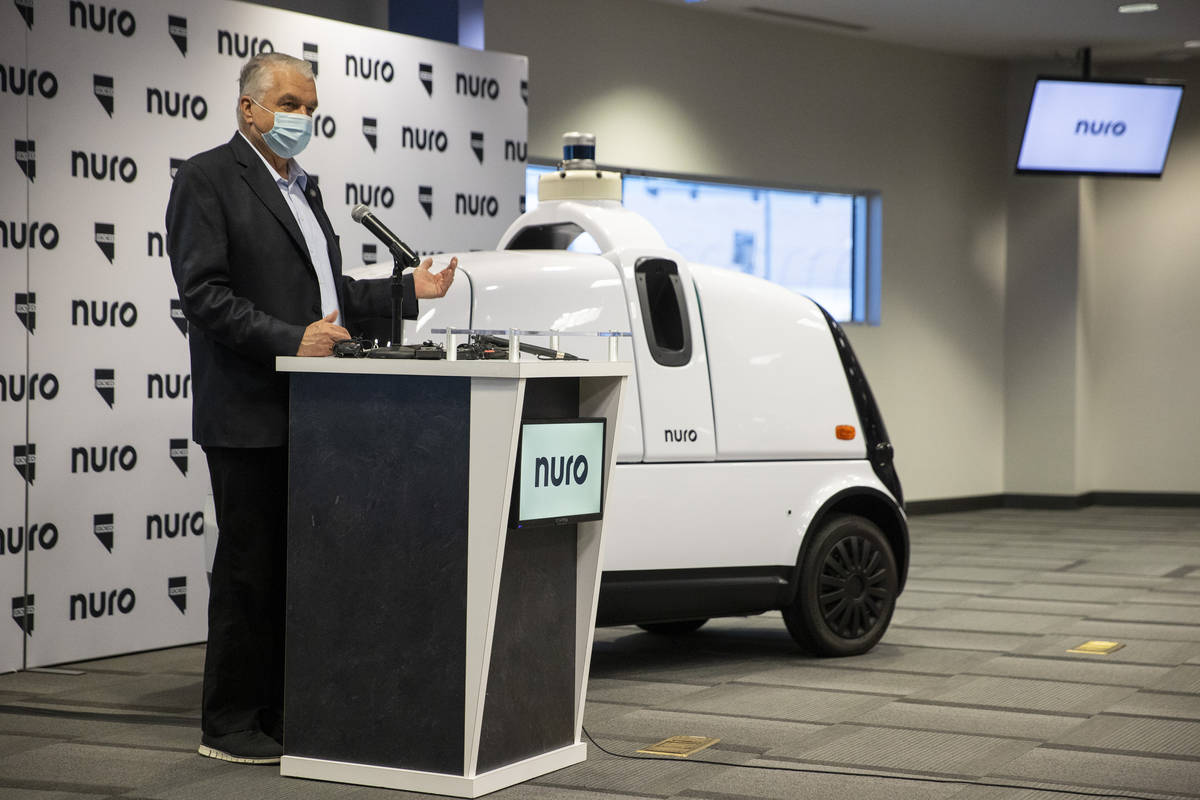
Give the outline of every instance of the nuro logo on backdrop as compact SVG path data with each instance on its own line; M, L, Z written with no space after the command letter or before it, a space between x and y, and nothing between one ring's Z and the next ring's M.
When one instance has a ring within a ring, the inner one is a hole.
M495 217L499 212L498 199L494 196L488 195L456 193L455 200L455 213L458 215Z
M147 399L185 399L189 397L191 384L191 373L147 373Z
M445 152L448 147L448 136L444 130L425 128L416 128L409 126L404 126L401 131L401 147L407 149L415 149L420 151L435 150L439 152Z
M461 72L456 74L456 94L479 98L486 98L493 101L498 99L500 94L500 84L496 79L488 76L470 75Z
M127 329L137 324L138 314L137 308L132 302L116 300L106 301L71 299L71 325L89 327L115 327L119 324Z
M345 201L347 206L353 206L361 203L370 206L381 206L385 208L391 208L394 203L394 192L392 187L366 184L346 183L345 188Z
M127 185L137 179L138 167L133 157L92 153L73 149L70 156L71 176L85 179L104 180L115 182L118 178Z
M336 133L336 122L333 117L320 114L316 114L313 118L313 137L330 139L334 137Z
M479 131L472 131L470 134L470 145L480 164L482 165L484 161L484 133Z
M302 59L310 63L314 76L318 76L319 72L318 53L319 49L318 44L305 42L302 46Z
M136 449L131 445L94 446L77 446L71 448L71 474L86 473L115 472L119 469L126 472L133 470L137 466L138 456Z
M118 613L126 615L132 612L136 603L136 595L133 589L129 587L105 591L71 594L69 600L69 618L72 622L77 619L85 620L91 618L114 615Z
M0 528L0 556L20 554L22 552L32 552L39 549L45 551L51 550L57 545L59 538L59 531L54 523L30 524L27 534L25 526L11 527L4 529Z
M389 61L347 54L345 58L345 76L350 77L361 78L365 80L380 80L386 83L392 82L395 72L393 64Z
M192 512L160 514L149 514L146 518L146 540L154 540L184 538L190 536L204 536L204 516L202 511L192 511Z
M151 87L146 88L146 112L173 117L191 118L200 121L206 118L208 111L207 101L199 94L195 95Z
M39 245L46 250L53 250L59 242L59 232L55 224L36 221L31 223L0 220L0 248L24 249L27 245L30 249L36 249Z
M52 72L0 64L0 92L16 95L26 95L32 97L38 95L45 99L50 99L56 96L60 87L56 75Z
M217 55L228 55L244 59L257 54L275 52L274 44L268 39L224 30L217 30Z
M133 36L136 30L136 19L130 11L109 8L91 3L85 3L80 0L69 0L69 21L71 27L87 29L100 33L114 34L118 33L127 38Z
M23 374L0 374L0 402L23 402L28 398L29 402L40 399L47 400L53 400L58 394L60 385L58 377L53 373L33 373L28 375Z
M527 142L515 140L511 140L505 139L505 161L511 161L526 162L527 158Z

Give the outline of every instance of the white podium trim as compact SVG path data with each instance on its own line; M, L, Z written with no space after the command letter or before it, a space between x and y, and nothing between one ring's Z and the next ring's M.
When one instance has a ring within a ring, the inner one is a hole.
M539 360L531 359L515 362L496 360L451 361L443 360L389 359L281 356L276 358L276 370L282 372L344 374L426 375L495 378L590 377L612 377L632 375L632 362Z
M587 745L581 741L565 747L545 753L471 777L447 774L285 755L281 758L280 772L282 776L379 787L459 797L476 798L585 760Z

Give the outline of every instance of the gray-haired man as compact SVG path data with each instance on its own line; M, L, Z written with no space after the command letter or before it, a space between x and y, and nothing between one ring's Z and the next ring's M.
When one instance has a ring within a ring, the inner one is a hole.
M190 158L177 172L166 214L167 246L184 313L188 319L193 381L193 437L207 455L220 533L210 588L208 647L205 666L200 754L239 763L277 764L282 752L283 718L282 700L286 518L288 383L273 367L276 355L328 356L356 319L391 315L388 281L356 281L342 275L340 250L317 187L295 160L309 140L318 97L310 65L280 52L255 56L242 67L237 112L238 131L228 143ZM416 298L443 297L453 280L457 261L435 275L428 259L406 279L404 316L416 318Z

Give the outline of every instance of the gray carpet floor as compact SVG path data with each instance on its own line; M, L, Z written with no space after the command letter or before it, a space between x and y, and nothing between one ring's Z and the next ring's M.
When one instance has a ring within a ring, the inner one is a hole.
M809 659L795 650L778 614L714 621L687 637L661 638L631 627L597 631L584 727L602 748L590 744L587 761L490 796L502 800L657 798L737 799L952 798L959 800L1048 800L1077 797L1200 797L1200 509L1093 508L1076 511L988 511L913 518L913 561L908 584L884 641L868 655L840 660ZM281 778L276 768L229 765L197 756L202 645L69 665L83 674L28 672L0 675L0 798L28 800L142 799L147 800L351 798L364 800L423 796L410 793ZM717 737L720 743L683 760L629 760L638 749L676 734ZM1092 639L1121 641L1125 646L1109 656L1074 654L1066 650Z

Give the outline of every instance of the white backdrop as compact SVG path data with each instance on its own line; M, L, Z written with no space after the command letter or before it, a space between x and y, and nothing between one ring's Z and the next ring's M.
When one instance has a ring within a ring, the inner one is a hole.
M0 292L14 304L0 319L0 443L13 462L0 476L0 599L12 603L13 621L0 629L0 671L204 640L207 594L201 530L207 475L203 452L190 441L190 386L186 333L173 306L177 296L163 248L165 208L176 162L226 141L234 133L238 70L248 56L263 49L286 52L314 61L320 104L314 140L298 160L320 182L327 210L340 236L345 269L388 259L387 251L349 219L349 208L363 201L410 245L423 252L490 248L521 209L526 131L526 60L247 4L124 1L117 7L62 1L6 3L0 10L0 129L13 148L0 191Z

